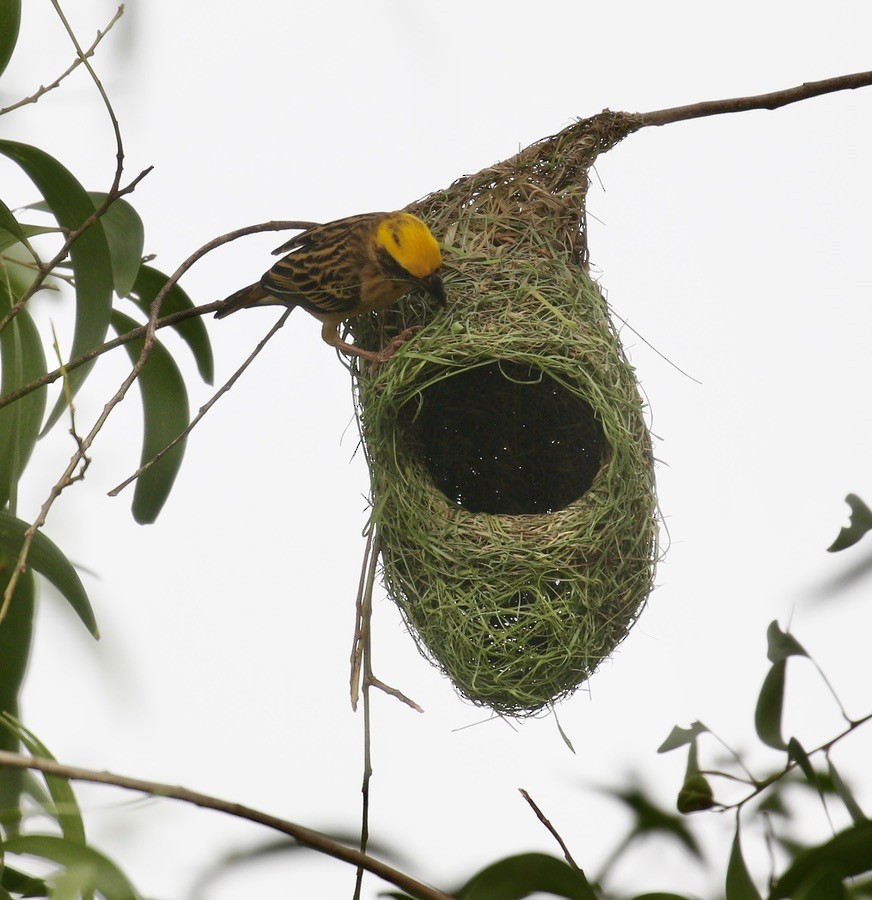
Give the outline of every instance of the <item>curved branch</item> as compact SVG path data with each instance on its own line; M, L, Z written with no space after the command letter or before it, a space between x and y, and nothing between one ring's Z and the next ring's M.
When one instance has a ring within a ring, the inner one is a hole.
M342 861L361 867L421 900L453 900L450 896L429 886L381 861L342 844L322 833L241 804L223 800L182 787L99 771L64 765L52 760L0 750L0 766L21 769L32 769L71 780L110 785L152 796L172 799L226 814L265 826L293 838L302 845Z
M723 114L749 111L759 109L773 110L797 102L830 93L872 86L872 70L811 82L807 82L795 87L758 95L703 102L636 114L642 123L640 127L665 125L674 122Z

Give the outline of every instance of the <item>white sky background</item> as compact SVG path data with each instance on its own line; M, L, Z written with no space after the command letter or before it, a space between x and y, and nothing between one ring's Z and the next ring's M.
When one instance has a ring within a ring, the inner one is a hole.
M682 375L628 330L623 337L650 405L667 550L649 606L629 638L558 714L578 753L568 752L551 716L515 725L466 704L418 652L382 591L375 602L375 672L420 702L425 716L375 695L372 837L402 851L408 871L447 888L497 857L528 850L560 851L516 791L526 787L592 875L628 823L592 786L616 785L637 771L666 804L677 793L686 759L654 753L672 726L700 718L739 748L754 747L752 708L765 672L765 625L789 620L856 716L870 710L868 582L862 580L824 604L827 586L869 556L868 546L835 557L824 552L847 517L846 492L872 498L870 209L872 205L872 88L819 98L780 110L719 117L641 131L599 159L589 199L592 261L616 313L701 385ZM251 3L135 1L95 58L123 128L129 176L156 165L131 199L146 223L146 249L165 272L217 234L272 218L326 220L361 211L396 208L605 107L635 111L768 91L872 67L872 9L866 2L736 2L703 9L699 3L399 2ZM356 444L348 374L319 337L319 323L297 311L246 375L193 433L175 489L156 526L140 527L129 516L130 495L104 496L139 463L140 410L133 391L95 444L87 481L63 494L45 530L72 559L97 575L85 577L104 638L96 646L46 589L24 705L25 720L63 761L178 783L320 828L353 832L358 822L363 720L348 705L348 661L366 512L367 474ZM149 898L186 898L197 875L218 856L271 838L259 828L164 802L134 803L122 792L81 790L93 841L115 856ZM115 162L111 131L92 85L81 72L60 90L2 121L3 135L36 144L57 155L89 189L107 189ZM340 862L297 854L216 882L205 897L350 897L354 872ZM48 3L28 2L19 51L2 82L2 106L54 79L73 57ZM196 303L210 302L259 277L282 237L271 234L238 242L206 257L182 282ZM841 727L825 696L800 663L791 667L786 729L811 747ZM255 311L208 324L216 353L218 385L227 379L274 321L276 311ZM62 429L41 447L18 512L32 518L74 448ZM624 870L637 890L713 891L688 875L677 852ZM103 360L76 403L83 433L128 370L127 356ZM869 735L860 733L837 755L870 809ZM84 46L114 13L112 2L67 10ZM10 205L32 202L36 194L10 163L2 165L3 195ZM211 395L179 346L195 410ZM66 320L56 299L36 308L60 324ZM719 841L714 859L724 872L729 841ZM698 828L713 833L729 824L702 817ZM808 821L823 835L826 824L817 809ZM759 770L779 757L758 753ZM371 878L366 897L386 887Z

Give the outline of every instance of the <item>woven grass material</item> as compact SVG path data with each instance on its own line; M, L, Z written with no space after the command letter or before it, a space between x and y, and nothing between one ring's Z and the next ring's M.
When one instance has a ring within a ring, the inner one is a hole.
M446 244L447 310L438 310L416 294L387 311L351 321L351 334L364 347L381 347L400 329L416 323L425 327L384 366L356 368L361 430L370 467L374 522L380 535L384 581L423 653L448 675L460 693L473 702L516 717L530 714L576 689L619 644L638 615L651 589L657 544L652 453L638 389L600 292L585 272L584 200L588 168L597 155L639 126L634 117L606 112L537 144L504 163L463 179L411 206Z

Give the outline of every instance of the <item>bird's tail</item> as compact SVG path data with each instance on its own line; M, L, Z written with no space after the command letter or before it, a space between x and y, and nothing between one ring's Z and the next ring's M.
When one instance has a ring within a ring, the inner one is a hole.
M225 299L215 314L215 318L223 318L240 309L265 305L292 305L285 301L279 300L268 293L259 282L240 289Z

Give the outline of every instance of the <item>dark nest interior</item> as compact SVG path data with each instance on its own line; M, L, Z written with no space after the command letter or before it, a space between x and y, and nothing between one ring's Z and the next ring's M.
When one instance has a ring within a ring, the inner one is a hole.
M591 486L607 449L602 427L589 404L533 366L495 360L436 382L421 394L420 403L412 416L405 406L410 439L420 445L421 457L436 486L450 499L471 512L507 515L553 513L581 497Z

